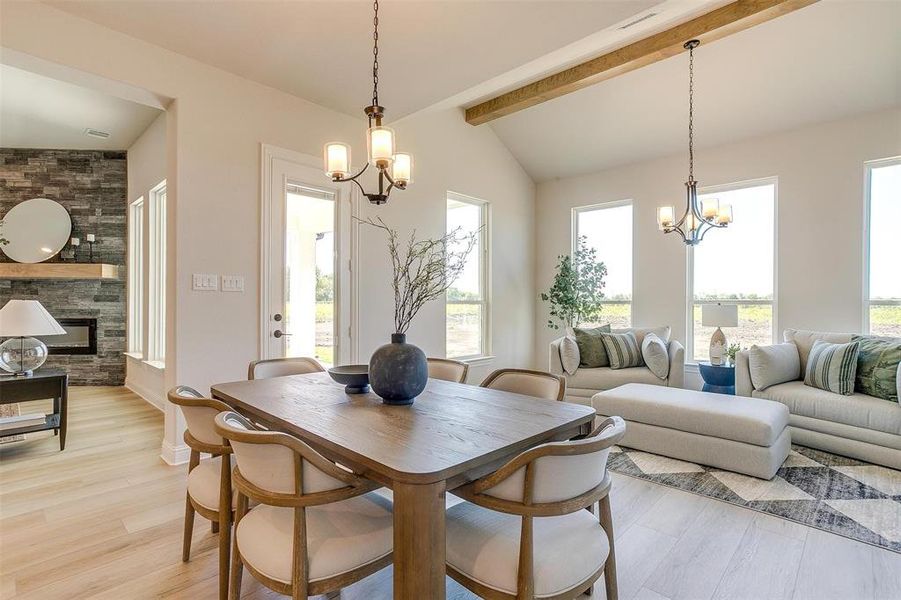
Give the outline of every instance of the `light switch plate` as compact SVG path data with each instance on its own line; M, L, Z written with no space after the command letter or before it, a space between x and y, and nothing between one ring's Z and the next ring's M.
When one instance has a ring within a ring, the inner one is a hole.
M244 277L236 275L222 275L222 286L221 288L223 292L244 292Z
M218 291L218 274L202 274L194 273L192 281L192 289L196 291Z

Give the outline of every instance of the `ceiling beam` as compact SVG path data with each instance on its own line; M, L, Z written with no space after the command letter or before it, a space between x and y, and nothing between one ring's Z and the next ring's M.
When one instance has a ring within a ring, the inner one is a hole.
M628 45L470 107L465 112L466 123L479 125L581 89L684 52L683 44L690 39L698 39L703 43L714 41L813 4L819 0L738 0L681 24Z

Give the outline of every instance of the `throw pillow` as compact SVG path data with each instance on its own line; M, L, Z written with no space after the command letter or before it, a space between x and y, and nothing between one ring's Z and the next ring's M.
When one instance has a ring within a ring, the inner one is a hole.
M801 374L799 350L793 342L763 346L752 345L748 351L748 365L751 382L756 390L761 391L771 386L799 379Z
M624 368L642 366L643 362L641 352L634 333L629 332L627 333L601 333L600 335L607 353L611 369L620 369Z
M899 362L901 362L901 340L880 339L872 336L853 336L852 341L860 342L855 383L855 390L861 393L894 402L899 402L898 391L899 387L898 382Z
M662 380L667 378L669 371L669 358L666 344L654 333L647 333L644 338L641 344L641 355L643 360L655 376Z
M804 382L806 385L844 395L852 395L854 387L860 343L855 341L847 344L836 344L818 340L813 343L808 359Z
M559 347L560 360L564 371L570 375L574 375L580 364L580 351L576 340L573 335L566 335L561 339Z
M578 347L580 358L579 367L588 368L606 367L610 364L606 350L600 336L602 332L610 332L610 324L594 328L574 328L575 336Z

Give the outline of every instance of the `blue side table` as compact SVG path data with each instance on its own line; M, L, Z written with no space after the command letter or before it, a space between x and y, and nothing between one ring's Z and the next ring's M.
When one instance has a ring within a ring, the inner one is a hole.
M735 395L735 369L733 364L714 365L707 361L700 361L698 364L700 374L704 382L703 391L731 395Z

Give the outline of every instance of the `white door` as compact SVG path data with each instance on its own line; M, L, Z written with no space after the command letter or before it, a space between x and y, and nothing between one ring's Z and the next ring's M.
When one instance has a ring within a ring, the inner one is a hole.
M352 263L351 216L354 211L351 189L334 184L327 179L321 169L309 165L316 159L271 147L264 147L263 158L264 167L261 305L261 358L310 356L327 365L350 363L356 354L352 346L354 323L352 307Z

